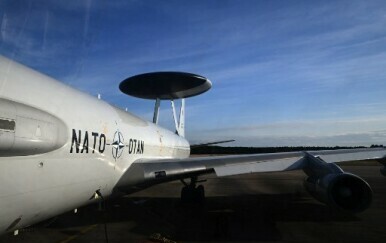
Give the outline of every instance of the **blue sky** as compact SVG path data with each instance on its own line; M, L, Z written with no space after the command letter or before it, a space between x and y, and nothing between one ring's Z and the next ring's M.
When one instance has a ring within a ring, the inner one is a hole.
M0 5L0 54L12 58L92 95L101 94L103 99L149 120L152 116L153 102L127 97L118 90L119 82L130 76L145 72L174 70L196 73L209 78L214 86L208 93L187 100L187 138L194 142L211 141L221 139L237 139L235 143L229 145L253 146L340 145L367 145L386 142L386 3L382 1L147 1L126 0L108 1L79 0L75 1L17 0L1 0ZM161 112L161 125L172 128L170 105L164 101Z

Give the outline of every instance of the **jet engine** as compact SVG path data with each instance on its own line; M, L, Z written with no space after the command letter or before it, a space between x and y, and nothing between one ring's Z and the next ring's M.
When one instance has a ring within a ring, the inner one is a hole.
M316 199L336 209L352 213L358 213L364 211L370 206L372 199L372 190L368 183L358 176L348 173L333 173L325 175L321 178L313 177L309 177L305 180L304 185L307 191Z

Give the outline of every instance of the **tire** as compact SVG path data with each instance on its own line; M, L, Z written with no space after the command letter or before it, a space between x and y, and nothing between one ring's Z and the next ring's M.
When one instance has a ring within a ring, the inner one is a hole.
M204 202L205 198L205 191L204 186L200 185L195 189L195 191L196 201L200 203Z
M191 203L194 199L195 196L193 192L194 192L191 187L186 186L182 188L181 193L181 202L185 204L187 203Z

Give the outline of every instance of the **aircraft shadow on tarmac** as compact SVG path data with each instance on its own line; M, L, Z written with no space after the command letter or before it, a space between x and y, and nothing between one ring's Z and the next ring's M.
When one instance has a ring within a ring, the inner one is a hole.
M332 222L355 221L359 220L357 217L336 212L305 195L287 193L289 194L273 194L241 195L228 197L208 197L203 204L182 205L179 198L135 197L126 197L108 201L104 211L98 210L98 205L93 204L81 209L78 214L70 213L62 215L49 227L68 234L74 234L75 227L106 223L109 229L118 222L122 229L137 234L147 236L157 233L168 238L178 241L190 240L199 241L210 241L219 240L223 241L280 240L282 235L277 227L277 222Z

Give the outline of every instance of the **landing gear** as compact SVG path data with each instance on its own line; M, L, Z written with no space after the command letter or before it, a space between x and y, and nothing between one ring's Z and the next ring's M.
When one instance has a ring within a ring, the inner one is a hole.
M181 202L185 204L188 203L203 203L205 199L205 191L204 186L200 185L196 187L197 179L197 177L192 177L189 185L185 181L181 180L181 181L185 186L182 188L181 193Z

